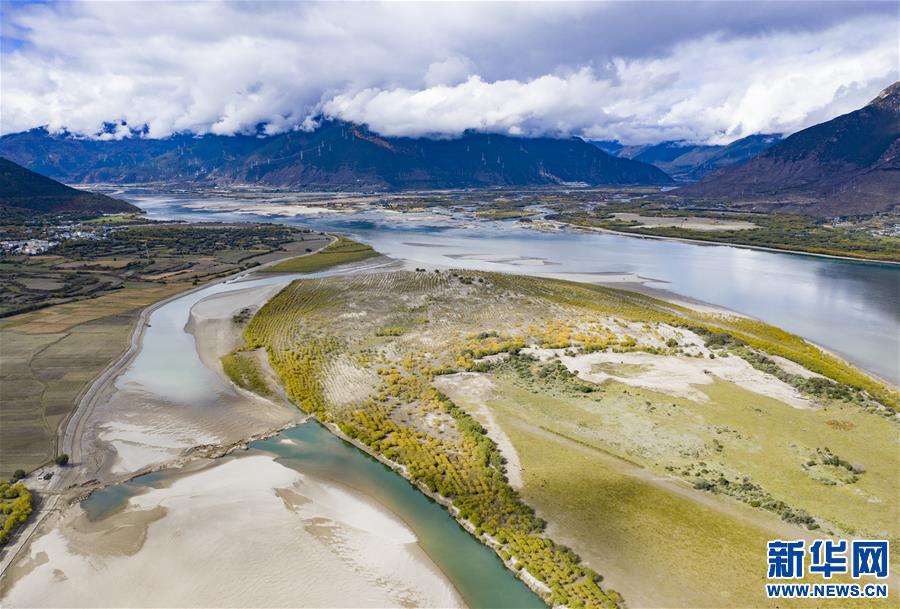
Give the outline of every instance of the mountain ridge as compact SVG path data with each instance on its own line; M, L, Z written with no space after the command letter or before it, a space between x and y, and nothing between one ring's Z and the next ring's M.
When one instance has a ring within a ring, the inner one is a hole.
M7 215L21 216L28 213L48 214L68 212L94 214L107 213L140 213L140 209L128 203L101 194L89 192L69 187L43 175L32 171L0 156L0 213Z
M699 183L679 188L672 194L685 197L718 200L759 210L834 216L888 211L900 205L900 81L884 90L866 106L795 133L743 164L718 170Z
M524 138L467 131L461 138L439 140L381 136L360 125L326 120L314 131L293 131L273 136L202 136L182 135L160 140L129 138L118 140L90 140L54 135L40 129L0 137L0 154L46 175L72 183L109 182L155 182L202 181L217 184L263 184L269 186L331 189L348 187L393 190L408 189L548 185L574 183L672 185L671 177L652 165L612 156L580 139Z
M678 182L696 182L717 169L746 162L781 139L781 134L764 134L746 136L726 145L692 144L682 140L672 140L650 145L624 146L616 141L591 141L592 144L613 155L652 164L665 172Z

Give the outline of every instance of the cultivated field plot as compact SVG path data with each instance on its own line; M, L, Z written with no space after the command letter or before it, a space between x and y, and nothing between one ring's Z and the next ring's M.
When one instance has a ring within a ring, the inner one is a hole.
M109 224L98 229L88 224L65 228L87 232L103 229L102 239L73 238L58 244L40 256L8 255L0 259L3 278L0 282L0 316L7 316L59 304L68 303L112 293L136 283L160 284L204 281L210 278L250 268L290 254L298 255L317 250L330 241L330 237L313 232L279 225L247 225L169 223L135 224L120 226L113 217ZM0 227L0 235L15 236L22 231L22 227ZM43 227L34 231L54 232L60 227Z
M332 237L313 232L271 225L178 224L132 225L107 240L72 242L53 249L53 256L10 256L3 265L4 279L0 287L0 314L7 315L0 322L0 476L7 477L17 469L31 471L55 457L57 430L89 383L126 350L131 332L142 308L208 281L292 255L301 256L330 244ZM28 312L9 314L20 309Z
M114 303L102 303L96 308L89 307L88 300L66 306L71 314L70 318L54 307L25 315L21 320L13 318L0 327L0 393L2 400L0 411L0 476L6 477L19 468L30 471L53 459L56 448L56 434L59 424L71 411L77 398L92 379L125 350L140 308L167 294L154 291L143 295L149 299L135 302L129 299L120 305L128 308L105 314L113 308ZM172 287L187 288L190 284Z
M333 266L357 262L379 255L370 246L356 242L345 237L341 236L313 256L304 256L288 259L263 270L267 272L292 273L310 273L319 271ZM306 251L311 252L313 248Z
M630 606L749 606L762 604L766 540L824 535L898 537L898 427L896 392L790 334L751 319L703 313L638 294L589 285L498 274L454 271L386 273L296 281L267 303L246 326L246 346L236 353L234 380L250 389L272 391L268 364L281 376L286 394L302 408L388 460L423 489L452 501L454 514L550 602L570 606L615 606L622 596ZM707 585L711 580L722 593L710 599ZM269 359L254 357L265 347Z

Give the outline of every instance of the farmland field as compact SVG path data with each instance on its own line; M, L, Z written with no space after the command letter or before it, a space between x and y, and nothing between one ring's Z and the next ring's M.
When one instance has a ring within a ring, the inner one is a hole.
M333 266L361 261L379 255L369 246L341 236L313 256L306 256L288 259L263 270L267 272L302 273L308 273L320 271Z
M0 411L0 476L7 477L19 468L30 471L51 461L56 454L56 432L90 382L127 349L129 338L142 309L202 283L262 264L320 249L331 239L318 233L268 225L160 224L130 226L106 240L75 242L51 250L47 256L7 256L4 262L5 281L1 291L5 316L0 322L0 390L3 396L3 407ZM39 277L44 282L52 276L68 286L65 294L54 288L56 296L48 298L46 286L29 281Z

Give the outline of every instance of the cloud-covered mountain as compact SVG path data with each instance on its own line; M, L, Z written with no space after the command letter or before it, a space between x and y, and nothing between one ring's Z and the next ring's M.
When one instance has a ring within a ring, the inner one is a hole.
M865 107L793 134L746 163L714 172L700 183L678 189L675 193L683 196L722 200L732 204L746 204L760 209L819 214L831 216L891 210L900 204L900 82L896 82L881 93Z
M27 169L0 156L0 215L11 215L22 217L35 214L70 212L89 214L131 212L140 212L138 208L128 203L100 194L75 189Z
M859 107L895 78L898 62L896 7L893 3L835 0L799 2L563 2L473 3L185 2L4 2L2 32L3 109L0 133L7 134L42 126L87 137L120 138L134 128L156 139L184 133L227 135L288 132L320 115L368 126L385 137L457 137L469 130L510 135L615 139L631 145L677 140L721 144L755 133L790 133Z
M70 183L112 182L116 183L201 181L218 184L255 184L299 188L420 189L563 184L577 182L592 184L671 184L671 179L660 169L638 161L615 157L580 139L527 138L469 132L456 139L382 137L361 126L337 121L325 121L314 131L294 131L272 136L181 135L163 139L135 137L107 140L77 138L40 129L0 137L0 154L39 172Z

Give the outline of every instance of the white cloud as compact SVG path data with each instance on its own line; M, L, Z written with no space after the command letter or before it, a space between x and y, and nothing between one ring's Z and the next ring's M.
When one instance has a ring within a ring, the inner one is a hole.
M424 77L424 83L427 87L431 87L441 85L453 85L464 81L470 76L477 74L477 69L468 57L453 56L441 61L432 63L428 67Z
M759 131L792 131L859 107L897 77L897 13L882 6L838 3L623 3L430 4L87 2L55 5L4 5L0 132L8 133L43 125L87 135L99 134L109 122L119 126L102 137L121 137L127 133L122 123L160 138L178 131L227 134L254 131L259 123L270 133L309 127L319 113L368 124L381 134L454 136L467 128L530 135L579 135L637 143L683 138L695 141L727 141Z
M676 46L667 56L652 59L614 60L607 76L599 78L589 66L565 75L547 75L525 81L503 80L487 83L475 75L455 86L438 85L421 89L369 89L337 95L322 105L327 115L364 124L385 135L412 136L424 133L455 135L467 129L534 135L583 135L598 139L621 139L627 141L653 141L679 139L720 143L761 132L791 132L812 124L811 118L824 114L833 116L855 109L873 98L877 91L897 77L896 26L882 20L869 19L844 24L816 34L776 33L763 37L725 40L716 35Z

